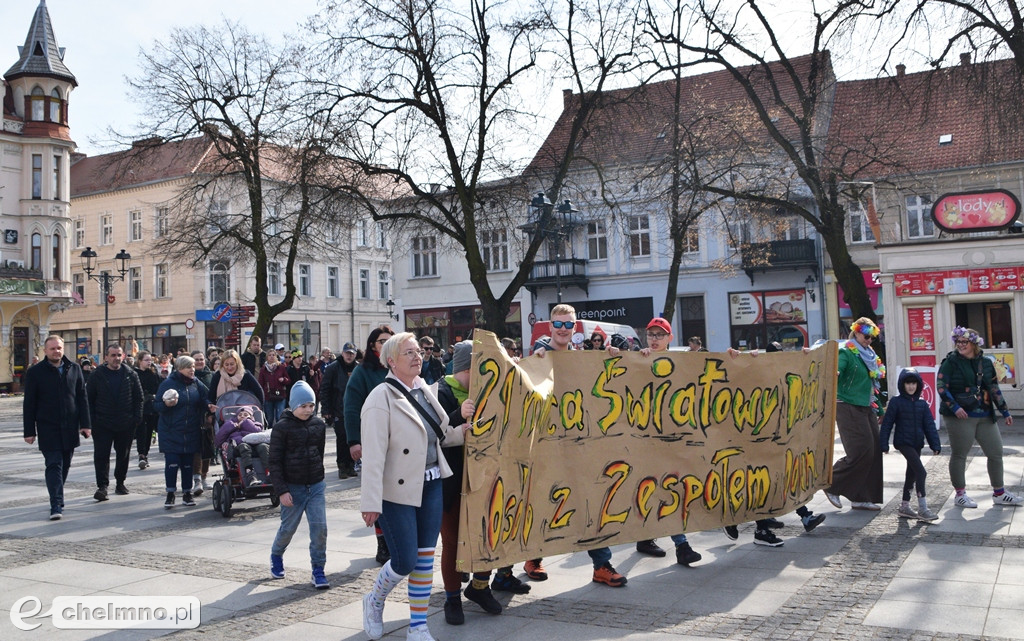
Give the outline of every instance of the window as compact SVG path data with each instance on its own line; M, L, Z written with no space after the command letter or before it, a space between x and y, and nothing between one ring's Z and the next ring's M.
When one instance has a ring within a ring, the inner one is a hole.
M413 277L428 277L437 275L437 267L436 238L427 236L420 236L412 239L412 267Z
M45 112L45 95L41 87L37 86L32 89L31 96L31 120L36 121L43 121Z
M751 227L749 221L735 221L728 224L728 237L727 241L729 249L737 249L745 244L749 244L752 240L752 236Z
M381 223L376 223L376 247L382 249L386 249L387 246L386 241L386 231L384 227Z
M98 273L100 278L98 282L99 295L98 302L100 305L104 305L106 302L106 297L107 293L104 289L103 283L105 282L104 275L109 275L111 274L110 270L102 270ZM112 283L114 281L107 281Z
M332 222L333 223L328 223L326 233L327 231L327 242L331 245L339 245L341 238L340 240L339 226Z
M356 245L362 247L368 246L367 229L368 221L365 219L358 219L356 226Z
M141 241L143 237L142 212L138 210L129 211L130 221L130 242Z
M481 232L481 248L485 269L489 272L507 271L509 267L509 252L508 233L507 229L501 229Z
M209 303L224 302L228 302L230 298L230 269L228 261L215 259L209 262L210 285L209 289L210 293Z
M61 96L58 89L54 88L51 93L50 108L50 114L49 121L56 123L60 123L61 121L60 115L61 107Z
M362 299L369 299L370 290L369 275L369 269L359 269L359 297Z
M329 266L327 269L327 297L336 298L340 296L339 287L339 268L335 266Z
M83 219L76 219L73 223L73 228L74 248L82 248L85 244L85 225Z
M629 257L640 257L649 256L651 252L650 243L650 225L649 216L646 215L628 216L628 223Z
M54 234L51 241L52 249L52 276L53 280L61 280L61 259L62 253L61 242L61 238L59 234Z
M592 221L587 224L586 234L587 240L587 256L588 260L604 260L608 258L607 245L607 233L604 221Z
M113 245L113 232L112 217L109 213L101 216L100 245Z
M850 204L848 211L848 216L852 243L863 243L874 242L875 239L867 218L865 210L860 202L855 202Z
M72 299L75 304L81 305L85 304L84 292L85 284L84 274L80 273L76 273L72 275Z
M157 208L154 217L154 238L160 238L166 235L168 228L168 208L164 207Z
M280 231L280 221L277 206L272 206L267 209L266 214L265 225L266 235L270 237L275 237L279 235Z
M268 294L273 295L281 295L281 265L277 262L269 262L267 266Z
M390 280L388 271L384 270L380 270L378 273L378 298L385 301L390 299Z
M308 297L312 296L311 289L311 265L307 264L299 264L299 295L302 296Z
M128 274L128 299L131 301L137 301L142 300L142 267L130 267Z
M931 216L932 199L930 195L915 195L906 197L907 219L907 233L909 238L929 238L934 236L934 223Z
M685 237L683 243L683 249L684 253L698 253L700 250L700 231L695 220L687 228Z
M796 240L806 238L805 225L805 221L799 217L791 216L787 216L776 222L774 240L784 241L785 240Z
M41 234L37 233L33 233L31 236L31 251L30 268L33 270L42 270L41 257Z
M53 158L54 163L53 168L53 179L52 192L54 200L60 200L61 196L61 165L62 155L54 155Z
M154 266L154 298L169 298L168 279L168 269L167 264L161 263Z
M42 199L42 184L43 180L42 167L42 154L32 154L32 199Z
M211 234L215 234L228 227L228 217L229 213L227 200L212 200L209 209L208 227Z

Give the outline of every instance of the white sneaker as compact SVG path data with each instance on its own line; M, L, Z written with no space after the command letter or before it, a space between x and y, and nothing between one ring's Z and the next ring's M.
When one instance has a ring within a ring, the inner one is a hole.
M995 505L1002 506L1010 506L1015 507L1024 504L1024 500L1019 496L1015 495L1008 491L1004 491L1004 493L998 496L993 496L993 501Z
M437 641L431 635L427 625L420 625L422 626L410 627L407 633L407 641Z
M383 609L377 610L373 605L371 593L363 596L363 622L364 630L369 638L375 640L380 639L383 635L383 621L382 619ZM412 629L410 627L410 634Z
M955 505L962 508L977 508L978 504L967 495L964 494L956 496Z
M876 511L880 511L881 506L877 504L869 502L851 502L851 508L859 510Z
M842 503L841 498L837 495L826 492L824 492L827 499L833 506L841 510L843 506Z

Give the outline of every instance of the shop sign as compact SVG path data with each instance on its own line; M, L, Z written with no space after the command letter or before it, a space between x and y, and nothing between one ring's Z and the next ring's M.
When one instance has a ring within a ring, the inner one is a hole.
M923 308L907 308L909 334L911 338L910 351L931 351L935 349L935 334L933 320L934 310L930 307Z
M896 295L901 297L922 295L929 296L945 294L977 293L1024 290L1024 266L987 267L986 268L904 273L895 273L894 278L894 287Z
M632 327L645 327L654 315L652 298L628 298L609 300L585 300L568 302L575 308L578 320L615 323ZM550 318L550 310L555 305L550 303L548 310Z
M740 292L730 293L729 299L730 301L730 311L731 323L734 325L753 325L763 323L763 307L760 293Z
M966 233L1004 229L1010 226L1017 220L1020 210L1020 202L1011 192L1004 190L989 190L947 194L940 197L932 206L931 215L937 227L949 233Z

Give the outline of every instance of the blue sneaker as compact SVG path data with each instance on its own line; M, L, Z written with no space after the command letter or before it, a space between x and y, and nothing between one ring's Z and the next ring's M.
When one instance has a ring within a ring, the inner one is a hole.
M314 567L312 571L312 585L318 589L327 589L331 586L326 578L322 567Z
M271 576L275 579L280 579L285 577L285 572L283 564L283 557L278 555L271 554L270 558L271 564Z

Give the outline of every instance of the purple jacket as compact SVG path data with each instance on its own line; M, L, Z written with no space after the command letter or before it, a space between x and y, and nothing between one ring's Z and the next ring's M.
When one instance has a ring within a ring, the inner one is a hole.
M217 432L215 436L215 445L218 448L229 439L234 440L235 445L241 444L244 436L253 433L258 433L260 430L251 419L244 419L241 424L237 424L233 421L229 420L224 423Z

